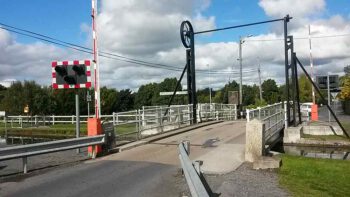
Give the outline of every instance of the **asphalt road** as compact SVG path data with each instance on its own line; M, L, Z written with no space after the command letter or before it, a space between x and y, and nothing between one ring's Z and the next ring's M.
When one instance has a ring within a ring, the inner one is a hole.
M245 122L224 122L222 123L208 126L158 141L126 151L97 159L83 162L76 165L60 167L43 172L30 174L26 176L19 176L11 179L3 180L0 184L0 196L48 196L52 197L57 196L166 196L178 196L189 193L184 177L180 173L177 145L181 140L190 140L191 144L191 153L190 158L193 160L199 158L204 161L210 171L230 170L230 167L239 164L240 160L235 158L235 154L241 156L245 138ZM220 169L215 168L213 164L220 164Z

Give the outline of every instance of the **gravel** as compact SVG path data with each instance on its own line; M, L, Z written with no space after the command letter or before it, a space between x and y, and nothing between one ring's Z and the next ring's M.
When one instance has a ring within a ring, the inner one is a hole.
M206 179L212 190L215 194L214 196L226 197L227 196L279 196L277 197L286 196L290 196L287 192L278 185L278 176L276 170L252 170L252 164L248 163L243 163L239 168L232 172L227 174L221 175L205 175Z

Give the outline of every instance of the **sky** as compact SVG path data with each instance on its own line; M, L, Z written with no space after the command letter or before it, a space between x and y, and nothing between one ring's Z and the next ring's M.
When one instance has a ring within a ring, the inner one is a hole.
M311 39L315 75L324 75L328 72L343 75L343 67L350 64L350 2L346 0L262 0L258 1L228 0L99 0L97 24L98 28L99 50L135 59L161 64L166 67L165 69L148 67L109 58L100 57L100 71L101 85L115 88L119 90L128 88L136 91L140 85L152 82L159 82L168 77L180 77L181 71L185 64L185 49L181 43L179 32L181 21L190 20L195 31L205 30L273 19L282 18L288 14L293 17L289 25L289 34L295 37L295 50L298 56L307 67L310 63L309 56L308 25L311 25ZM258 83L257 67L260 63L262 74L262 80L272 78L280 84L284 84L284 51L282 39L282 23L278 22L271 24L267 24L200 35L196 36L196 50L197 88L205 88L209 86L217 90L230 80L239 80L238 41L240 36L253 35L246 39L242 46L243 62L243 83L248 84ZM28 30L82 46L91 48L91 0L65 0L55 1L35 0L29 1L21 0L3 1L0 16L0 23ZM8 85L13 81L34 80L43 86L51 85L51 61L91 59L91 55L4 30L0 28L0 84ZM169 66L179 68L168 70Z

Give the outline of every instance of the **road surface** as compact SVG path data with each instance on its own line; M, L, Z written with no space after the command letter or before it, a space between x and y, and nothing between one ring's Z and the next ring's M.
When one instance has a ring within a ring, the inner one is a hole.
M243 162L244 156L245 128L245 122L225 122L208 126L158 141L129 150L97 159L86 161L76 165L56 168L43 173L3 180L0 185L0 196L48 196L52 197L57 196L113 196L178 196L184 194L188 194L188 189L184 178L180 172L180 166L178 156L177 144L183 140L190 140L191 144L191 160L204 160L203 170L208 173L226 173L235 169Z

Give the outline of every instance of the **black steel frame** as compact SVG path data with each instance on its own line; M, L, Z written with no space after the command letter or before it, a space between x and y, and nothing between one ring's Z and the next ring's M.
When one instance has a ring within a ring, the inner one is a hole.
M201 34L219 31L244 27L276 22L284 21L284 29L285 55L286 77L286 89L288 97L288 102L287 106L288 108L288 113L290 109L289 100L289 90L288 69L287 70L288 64L287 39L287 24L292 17L287 14L284 18L272 20L263 21L252 23L228 27L209 30L194 32L192 25L189 21L183 21L180 28L180 33L181 39L183 44L186 49L186 55L187 75L187 82L188 98L189 104L193 104L193 123L197 123L197 114L196 110L197 106L196 84L195 73L195 41L194 36L197 34ZM287 114L288 122L290 121L290 113ZM176 89L172 96L173 98L176 93ZM172 97L169 103L170 106ZM181 82L181 80L178 81Z

